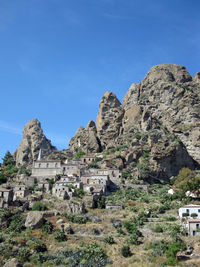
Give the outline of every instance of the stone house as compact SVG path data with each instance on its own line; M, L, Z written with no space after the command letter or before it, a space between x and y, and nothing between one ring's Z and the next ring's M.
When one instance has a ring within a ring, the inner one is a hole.
M14 201L18 199L19 198L21 199L26 197L28 196L30 192L29 191L25 185L19 185L21 184L17 185L14 187L14 195L13 199Z
M188 231L188 235L193 236L200 236L200 219L191 219L187 221L186 228Z
M68 164L63 164L62 167L62 174L68 176L72 176L77 175L75 176L80 177L84 174L85 168L86 167L78 164L70 163L66 163Z
M53 178L57 175L62 175L62 170L61 161L57 160L38 160L33 163L32 172L32 177L37 177Z
M191 205L186 205L180 208L179 209L178 214L179 212L179 216L181 219L185 217L190 218L192 218L191 214L192 216L192 214L196 214L196 218L200 219L200 205L196 205L190 204Z
M37 179L34 177L28 176L24 174L21 174L17 176L16 179L17 182L25 184L27 187L32 186L37 182Z
M83 156L81 159L81 160L83 164L89 164L95 161L96 157L92 156L88 156L90 155L86 156Z
M13 199L13 191L12 189L0 188L0 208L5 208L12 203Z
M68 177L61 177L61 178L58 182L57 180L57 184L63 185L66 186L70 186L70 185L74 186L74 187L79 189L83 187L82 184L82 183L79 178L75 177L70 177L66 176Z
M63 184L62 184L58 182L56 182L53 187L52 190L52 195L64 200L66 199L68 200L72 198L73 196L77 196L75 189L71 188L68 187Z
M38 184L38 188L40 188L47 192L49 192L51 190L52 186L48 181L39 181Z

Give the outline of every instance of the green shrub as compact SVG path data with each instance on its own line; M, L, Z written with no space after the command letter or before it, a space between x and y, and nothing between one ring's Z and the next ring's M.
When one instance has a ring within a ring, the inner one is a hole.
M73 223L81 224L85 224L87 222L92 220L86 216L82 215L71 214L63 213L62 216L63 216Z
M23 214L19 213L17 214L15 214L11 217L9 227L7 228L7 232L11 232L18 233L22 232L24 230L25 230L24 220L25 222Z
M163 227L161 225L157 225L153 228L153 232L158 233L163 233Z
M130 257L132 254L130 250L130 246L126 245L124 245L121 250L121 253L123 257Z
M61 230L58 230L54 232L54 236L55 240L59 242L66 241L66 237L65 233Z
M109 244L115 244L114 238L110 235L109 235L104 238L104 242L105 242Z
M32 211L43 211L47 210L47 208L45 204L39 201L38 201L34 203L32 209Z
M17 256L22 263L29 261L29 259L31 255L30 249L25 247L21 247L23 248L19 248L17 255Z
M165 262L166 265L171 266L176 266L178 264L178 260L174 257L171 257L167 258L167 260Z
M82 150L80 150L76 153L75 158L76 160L80 160L85 154Z
M85 195L85 193L83 189L79 188L75 190L77 191L76 192L80 198L83 198Z
M47 221L42 225L42 231L48 234L52 233L53 229L53 226L51 222Z

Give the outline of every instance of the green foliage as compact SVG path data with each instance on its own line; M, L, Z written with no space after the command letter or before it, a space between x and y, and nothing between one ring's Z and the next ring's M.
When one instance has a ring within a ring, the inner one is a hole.
M151 167L147 165L147 164L143 162L144 163L141 163L137 164L137 167L140 174L139 173L140 178L144 179L148 178L152 171Z
M15 163L14 159L12 155L9 151L7 151L3 159L2 158L3 162L4 167L5 166L12 165L12 166L16 164Z
M141 138L141 134L138 132L137 134L136 132L135 138L138 140L142 139Z
M80 160L85 154L86 153L81 150L80 150L76 153L75 158L76 160Z
M24 230L25 230L24 220L25 222L23 214L19 213L16 214L12 215L12 217L10 219L9 227L7 228L7 232L12 232L16 234L16 233L20 233Z
M54 236L55 240L59 242L66 241L66 237L65 233L61 230L58 230L54 232Z
M32 209L32 211L43 211L47 210L47 208L45 204L39 201L38 201L34 203Z
M93 244L87 244L82 252L83 253L83 257L84 259L97 258L107 258L107 256L104 250L96 243L91 243Z
M123 171L122 174L122 178L127 179L133 178L131 177L134 175L131 175L133 174L127 171Z
M109 235L104 238L104 242L108 243L109 244L115 244L115 242L113 236Z
M101 209L105 209L106 205L106 200L105 196L102 196L100 200L98 202L98 208Z
M126 245L124 245L121 250L121 253L123 257L130 257L132 254L130 250L130 246Z
M76 192L80 198L83 198L85 195L85 193L83 189L79 188L75 190L77 191Z
M92 220L87 217L88 216L81 215L71 214L63 213L62 216L63 216L73 223L81 224L85 224L87 222Z
M43 242L38 238L34 238L36 237L33 238L26 243L26 244L29 248L35 252L43 252L47 251L47 248L45 243Z
M26 247L21 247L23 248L19 248L17 256L22 263L29 261L29 258L31 255L30 249Z
M176 178L175 183L174 183L177 188L181 189L184 194L187 191L192 191L199 190L200 184L200 176L193 171L188 168L182 168L179 172L178 176Z
M158 233L162 233L163 231L163 227L162 226L157 224L153 229L153 232Z
M53 226L51 222L47 221L42 225L42 231L45 233L49 234L53 232Z
M95 162L92 162L87 165L87 169L93 168L98 169L100 169L99 165Z
M30 176L31 174L31 170L29 169L24 165L20 166L19 170L19 174L24 174Z
M141 196L142 192L136 189L134 189L130 187L129 187L125 189L121 189L117 191L113 194L107 197L107 201L110 203L117 204L123 204L127 206L129 205L128 202L129 200L133 200L133 201L137 199Z

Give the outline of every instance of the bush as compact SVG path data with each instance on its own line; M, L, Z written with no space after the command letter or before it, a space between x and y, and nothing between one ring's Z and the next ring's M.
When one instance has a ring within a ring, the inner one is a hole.
M61 230L58 230L54 232L54 236L55 240L59 242L66 241L66 237L65 233Z
M30 249L25 247L23 247L19 249L17 256L22 263L27 262L25 261L29 261L29 258L31 255Z
M76 153L75 158L76 160L80 160L85 154L82 150L80 150Z
M105 242L109 244L115 244L114 238L110 235L108 237L107 235L104 239L104 243Z
M52 233L53 229L53 226L51 222L47 221L42 225L42 231L48 234Z
M78 215L72 214L63 213L62 216L63 216L73 223L81 224L85 224L87 222L92 220L86 216L82 215Z
M157 225L153 228L153 232L158 233L163 233L163 227L161 225Z
M124 245L121 250L121 253L123 257L130 257L132 254L130 250L130 246L126 245Z
M9 232L19 233L23 231L24 229L25 231L24 219L23 215L19 213L18 214L14 214L11 218L10 221L11 219L9 226L7 230Z
M45 204L39 201L38 201L34 203L32 209L32 211L43 211L47 210L47 208Z

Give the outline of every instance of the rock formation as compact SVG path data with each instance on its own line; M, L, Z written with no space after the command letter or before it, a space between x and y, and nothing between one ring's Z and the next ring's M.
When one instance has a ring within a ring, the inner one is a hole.
M199 96L200 90L200 73L198 73L192 78L184 66L172 64L161 64L153 67L139 84L132 84L125 96L122 104L112 92L106 92L103 96L100 102L97 118L97 133L99 148L106 149L114 148L122 146L126 146L121 155L127 165L132 164L137 170L137 172L145 172L148 168L153 177L168 179L171 175L176 175L182 167L188 167L192 169L200 163L200 133L199 129L200 123L200 100ZM78 136L79 140L83 139L85 133L83 128L79 129L74 138ZM90 142L88 138L87 146L90 147ZM82 148L80 141L79 148ZM144 167L146 163L146 170Z
M83 151L86 153L95 153L100 151L101 149L101 147L99 139L97 136L97 130L94 121L90 121L87 126L86 128L80 127L79 128L76 133L74 137L72 138L71 139L69 143L70 150L71 150L74 152L76 152L81 149Z
M117 98L112 92L106 92L103 96L100 102L98 115L97 116L97 133L103 147L104 148L108 148L113 147L116 145L115 140L115 138L119 135L122 124L122 120L124 113L124 111L119 100Z
M56 147L52 146L50 140L47 139L43 133L40 122L36 119L33 119L26 124L23 130L23 137L21 142L18 148L15 152L14 155L16 162L17 166L26 164L30 164L35 160L37 159L40 149L42 149L42 154L44 157L47 156L54 151L56 151Z

